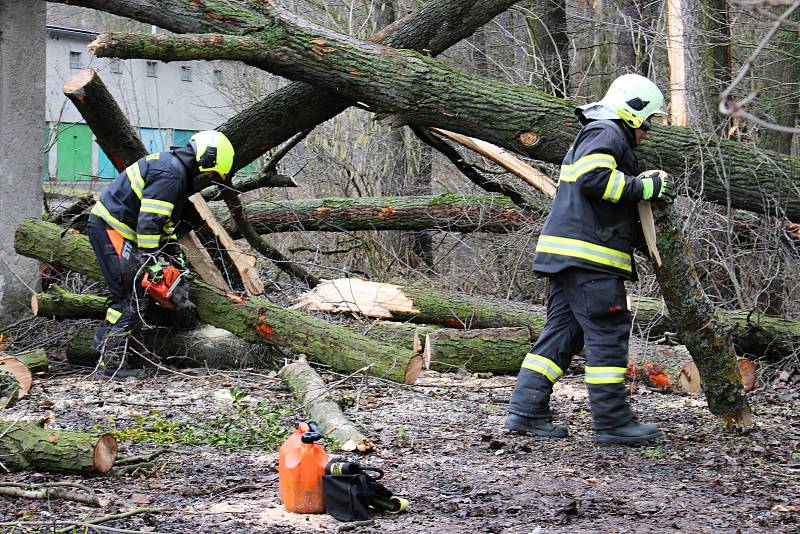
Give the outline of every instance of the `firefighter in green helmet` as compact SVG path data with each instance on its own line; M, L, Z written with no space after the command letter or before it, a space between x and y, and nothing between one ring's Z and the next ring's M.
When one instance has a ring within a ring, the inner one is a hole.
M505 426L510 430L550 438L567 437L567 427L553 423L549 403L553 385L568 368L574 355L586 347L587 362L585 372L596 441L635 444L659 439L660 433L656 425L638 423L628 403L624 379L627 368L631 315L628 309L624 281L637 278L631 249L637 223L637 202L644 200L672 201L675 189L668 175L655 170L641 173L634 149L644 141L654 120L663 115L663 94L653 82L640 75L628 74L615 79L602 100L578 108L574 111L583 126L563 160L556 195L536 247L533 267L536 272L548 275L550 282L546 327L524 360L509 405Z
M177 242L178 224L189 196L209 185L212 180L226 180L233 164L234 150L229 140L221 132L209 130L196 133L185 146L147 155L126 168L103 190L89 217L88 228L89 238L110 292L110 302L104 323L96 330L93 347L101 353L100 367L106 375L119 377L135 373L129 369L125 359L128 340L141 324L140 307L144 294L138 282L146 270L162 264L165 257L177 266L184 267L186 260ZM184 302L186 308L192 308L191 302Z

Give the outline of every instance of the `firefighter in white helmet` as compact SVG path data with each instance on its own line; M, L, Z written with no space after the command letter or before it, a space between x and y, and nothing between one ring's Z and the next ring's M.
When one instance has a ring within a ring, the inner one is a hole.
M596 442L639 443L657 439L661 433L655 425L638 423L628 403L624 380L627 365L631 315L628 309L624 281L637 278L631 249L637 223L636 204L642 200L671 201L675 195L670 178L655 171L641 172L633 149L644 141L655 119L664 115L662 93L652 81L640 75L628 74L615 79L602 100L578 108L574 111L583 126L563 160L556 196L538 241L533 265L536 272L545 274L551 279L546 326L531 351L524 359L509 406L505 426L514 431L555 438L567 437L567 427L553 423L549 403L553 385L568 368L572 359L585 345L587 357L585 376L591 407Z

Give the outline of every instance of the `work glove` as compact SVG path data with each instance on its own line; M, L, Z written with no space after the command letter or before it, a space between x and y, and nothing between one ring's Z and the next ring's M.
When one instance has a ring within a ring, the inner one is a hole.
M642 200L659 200L670 203L676 198L676 192L674 188L674 181L670 175L662 170L649 170L640 174L639 177L642 182L643 187L642 196Z
M187 258L179 243L175 241L169 241L162 249L163 254L168 257L170 263L175 267L182 270L186 268L187 264Z
M119 257L120 263L120 268L123 284L133 284L141 278L148 267L157 263L155 256L145 249L141 249L136 247L127 246L129 242L126 242Z

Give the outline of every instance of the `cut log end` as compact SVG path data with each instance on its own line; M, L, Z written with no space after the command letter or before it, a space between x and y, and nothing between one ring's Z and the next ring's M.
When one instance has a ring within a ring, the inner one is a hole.
M27 365L18 359L9 357L0 357L0 367L13 374L16 379L19 386L19 398L23 398L30 390L32 386L32 375Z
M694 362L689 362L682 367L678 377L678 391L693 394L700 393L702 389L700 377L698 369Z
M117 441L111 434L102 434L99 438L94 448L94 465L99 473L104 474L108 472L114 465L117 455L118 450Z
M422 354L417 354L410 360L406 368L404 379L404 384L411 384L415 383L419 375L422 370L424 362L424 358Z
M83 69L69 78L64 82L63 89L64 94L69 95L74 94L80 91L96 77L96 71L92 69Z

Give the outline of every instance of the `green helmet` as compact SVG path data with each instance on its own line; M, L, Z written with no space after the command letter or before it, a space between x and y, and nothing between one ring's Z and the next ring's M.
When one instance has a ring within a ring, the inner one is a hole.
M645 77L637 74L625 74L614 80L602 100L597 103L612 111L633 128L649 129L650 125L649 118L653 115L667 115L662 109L664 101L663 95L657 86L652 81Z
M212 171L217 173L225 180L233 165L234 154L234 150L232 145L225 135L215 130L207 130L196 133L192 136L189 143L195 151L195 157L200 171L205 172Z

